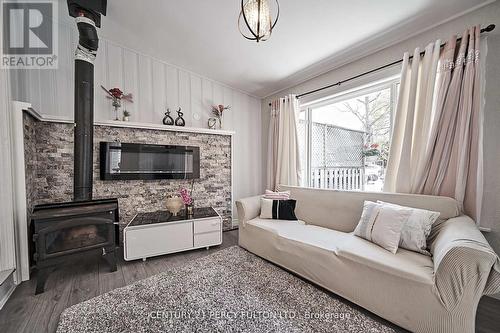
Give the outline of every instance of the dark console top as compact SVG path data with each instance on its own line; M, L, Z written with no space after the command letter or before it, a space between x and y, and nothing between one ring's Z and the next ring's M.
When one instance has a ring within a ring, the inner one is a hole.
M129 224L129 226L136 226L153 224L162 223L175 222L189 220L206 218L215 217L219 216L215 210L211 207L202 207L198 208L193 208L193 215L186 215L186 210L181 210L175 217L168 211L161 210L159 211L139 213L135 216Z

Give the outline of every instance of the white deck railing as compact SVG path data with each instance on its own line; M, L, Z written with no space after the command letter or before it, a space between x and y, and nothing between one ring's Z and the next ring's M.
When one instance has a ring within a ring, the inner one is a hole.
M315 188L333 189L342 190L364 190L364 168L360 167L341 167L337 168L311 168L311 186Z

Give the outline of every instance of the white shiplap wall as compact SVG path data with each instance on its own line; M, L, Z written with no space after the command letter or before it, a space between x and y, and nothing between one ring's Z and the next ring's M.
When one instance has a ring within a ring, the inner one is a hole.
M161 124L166 108L171 108L174 120L176 116L175 110L181 106L187 126L206 128L211 105L224 104L233 107L224 115L224 129L235 131L234 142L234 199L261 193L262 189L260 183L253 180L262 178L261 161L261 103L259 99L210 79L147 55L118 45L107 39L101 39L95 66L95 111L95 121L113 120L114 114L110 100L106 98L106 93L100 88L100 84L108 88L119 87L126 93L133 93L134 103L124 102L124 108L131 112L131 121L137 122ZM77 31L72 27L61 22L59 30L59 68L55 70L13 70L13 93L15 100L30 102L34 109L45 116L67 120L73 118L74 90L74 65L73 56L77 41Z

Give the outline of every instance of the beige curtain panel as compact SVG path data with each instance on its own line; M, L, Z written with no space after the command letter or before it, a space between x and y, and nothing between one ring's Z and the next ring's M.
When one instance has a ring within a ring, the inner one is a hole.
M482 143L481 131L480 96L479 42L480 26L475 26L463 32L461 42L454 36L447 42L440 52L437 68L434 67L437 41L432 52L428 46L422 59L416 52L411 63L405 59L402 70L402 80L395 118L394 128L387 171L385 190L390 191L448 196L457 199L463 206L464 212L478 221L482 198L482 158L480 147ZM431 65L426 65L427 60Z
M270 112L270 119L268 139L267 166L267 188L272 190L276 190L276 183L277 161L278 142L279 120L279 109L280 101L276 100L271 103Z
M288 95L287 97L271 102L268 148L267 169L267 187L273 190L277 190L278 185L300 185L300 174L301 170L300 163L298 142L297 123L299 109L297 99L295 95Z
M384 190L390 192L413 193L419 193L418 188L419 181L423 176L427 161L430 155L429 138L431 134L432 116L432 105L434 98L437 67L439 58L441 40L426 46L424 54L421 58L419 48L415 49L411 61L409 53L404 53L402 68L400 89L394 122L392 138L384 186Z

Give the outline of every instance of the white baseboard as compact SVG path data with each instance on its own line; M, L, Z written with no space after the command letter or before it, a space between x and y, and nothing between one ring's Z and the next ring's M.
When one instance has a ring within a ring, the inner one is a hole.
M8 300L14 291L17 285L14 283L13 274L11 274L0 286L0 310L1 310Z

